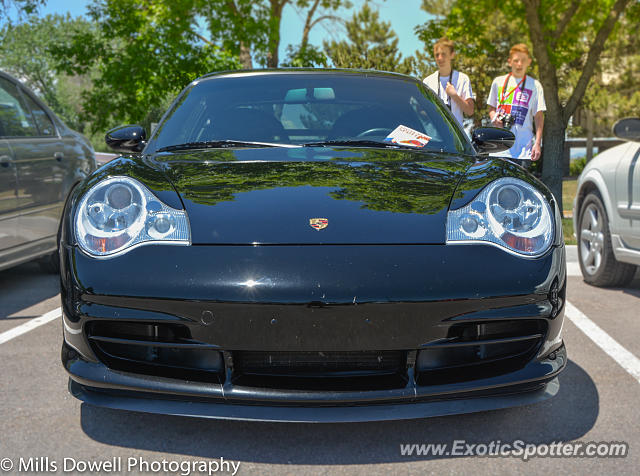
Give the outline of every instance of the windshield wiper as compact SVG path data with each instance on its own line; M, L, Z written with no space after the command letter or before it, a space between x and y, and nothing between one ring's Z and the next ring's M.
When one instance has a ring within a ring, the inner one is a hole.
M388 142L369 140L350 140L330 140L319 142L312 142L303 144L304 147L321 147L342 146L365 147L404 148L407 148L416 150L420 150L422 148L407 145Z
M177 150L197 149L216 148L227 148L250 147L300 147L295 145L275 143L232 140L217 140L215 141L205 141L191 142L163 147L156 151L159 152Z

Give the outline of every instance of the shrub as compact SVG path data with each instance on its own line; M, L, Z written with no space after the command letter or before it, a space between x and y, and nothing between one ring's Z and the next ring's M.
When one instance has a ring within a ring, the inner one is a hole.
M586 164L586 157L582 157L574 160L570 162L569 172L570 176L578 176L583 170Z

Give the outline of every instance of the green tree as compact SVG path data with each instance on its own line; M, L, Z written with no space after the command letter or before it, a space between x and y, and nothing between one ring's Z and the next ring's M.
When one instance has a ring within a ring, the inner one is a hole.
M52 48L63 70L71 74L84 74L95 68L96 74L92 89L83 93L83 105L91 119L94 130L104 130L124 122L151 122L159 119L160 112L177 93L192 80L210 71L235 68L239 65L232 56L212 43L203 41L199 32L195 13L198 7L196 0L177 2L145 0L100 0L89 6L89 15L95 25L94 32L75 32L70 43Z
M593 0L564 2L557 0L452 0L447 17L430 22L419 29L419 33L424 40L445 34L458 42L466 56L479 58L483 51L490 60L491 55L500 54L505 61L508 54L503 56L502 51L513 43L525 41L531 45L536 64L534 69L543 85L547 109L545 116L542 180L550 187L560 205L562 196L562 165L565 130L571 117L584 97L588 86L595 74L607 40L612 34L620 17L627 17L637 28L640 6L636 0ZM514 41L513 32L520 32L520 41ZM474 80L488 75L479 74Z
M57 46L54 50L62 68L69 74L82 74L93 68L97 71L93 88L83 94L83 105L90 115L95 130L103 130L122 122L155 122L170 100L193 79L209 72L251 66L254 58L260 65L278 66L279 31L283 8L288 4L307 12L308 29L329 18L328 13L350 3L344 0L95 0L87 10L96 27L92 33L79 32L74 34L70 44Z
M591 132L597 136L607 136L611 134L612 126L618 118L633 116L637 116L640 109L640 91L637 78L640 77L640 38L635 32L638 26L629 15L625 15L620 20L607 44L593 78L588 87L582 101L573 117L571 134L583 136L588 134L589 121L587 115L590 114L593 122ZM574 71L575 78L570 83L576 83L579 71Z
M66 16L58 15L48 15L42 19L32 14L22 23L7 23L0 30L0 68L21 79L33 90L72 128L83 131L85 126L81 107L76 99L80 91L90 88L91 82L87 76L70 76L56 72L58 64L50 48L69 42L74 32L90 32L92 24L81 18L72 19L68 14Z
M316 26L325 21L330 21L336 23L345 23L340 17L334 14L340 7L348 9L352 7L351 2L338 0L314 0L307 10L303 27L301 41L299 45L288 45L287 50L287 59L282 66L301 67L327 66L327 57L321 48L309 44L309 36L312 29Z
M325 21L335 21L339 19L335 13L342 8L350 8L351 4L348 0L201 0L200 12L206 20L213 39L221 44L224 49L238 56L243 68L252 68L254 58L259 65L274 68L280 66L279 51L282 14L286 5L295 8L305 19L300 46L290 46L287 64L298 65L321 59L318 50L308 45L308 36L313 27Z
M30 15L36 12L38 7L46 2L46 0L0 0L0 21L6 21L10 23L11 21L9 14L12 9L16 12L19 17L23 15Z
M346 23L348 41L333 41L324 43L325 52L335 67L344 68L352 68L373 69L410 74L414 71L414 59L411 57L402 59L402 55L398 50L398 39L389 22L380 21L378 11L373 10L368 3L365 3L360 11L354 13L352 19Z

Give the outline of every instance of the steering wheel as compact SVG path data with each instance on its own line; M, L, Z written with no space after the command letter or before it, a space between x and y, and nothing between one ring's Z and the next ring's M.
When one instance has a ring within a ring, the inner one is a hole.
M363 137L375 135L381 135L381 133L385 133L385 136L392 132L394 130L390 128L379 127L377 128L372 128L364 131L356 135L358 136L355 137Z

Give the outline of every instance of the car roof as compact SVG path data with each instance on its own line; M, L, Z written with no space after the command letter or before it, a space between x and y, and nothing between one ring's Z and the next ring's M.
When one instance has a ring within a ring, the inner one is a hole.
M410 80L420 82L417 78L400 73L367 69L328 68L270 68L266 69L251 69L229 70L209 73L200 77L193 81L194 84L202 80L211 79L221 77L244 76L272 75L287 74L310 74L325 75L329 74L362 76L364 78L373 76L380 77L386 77L392 79L405 80Z

